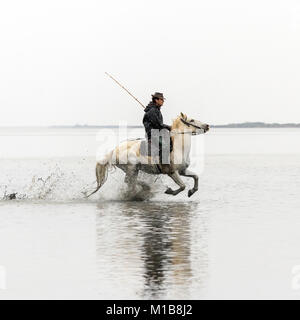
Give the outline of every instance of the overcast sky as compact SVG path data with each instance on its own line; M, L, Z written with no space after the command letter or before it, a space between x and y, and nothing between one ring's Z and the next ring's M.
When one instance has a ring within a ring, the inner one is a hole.
M300 122L300 4L298 0L225 0L166 1L116 0L103 1L95 0L53 0L49 1L31 0L0 1L0 126L30 125L117 124L121 120L133 124L142 124L143 110L132 98L103 73L107 71L116 77L145 104L149 102L151 94L156 91L162 91L167 98L163 111L165 122L169 122L181 111L193 117L211 124L250 121L283 122Z

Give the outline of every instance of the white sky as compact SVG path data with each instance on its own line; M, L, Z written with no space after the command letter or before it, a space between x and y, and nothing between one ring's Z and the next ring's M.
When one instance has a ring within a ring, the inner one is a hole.
M162 91L167 98L163 111L165 122L169 122L182 111L192 117L213 124L248 121L287 122L300 122L300 4L298 0L254 0L248 1L234 0L178 1L106 0L53 0L49 1L12 0L0 2L0 126L18 125L99 124L118 124L120 120L133 124L142 124L143 110L130 96L104 75L105 70L112 73L144 103L148 103L153 92Z

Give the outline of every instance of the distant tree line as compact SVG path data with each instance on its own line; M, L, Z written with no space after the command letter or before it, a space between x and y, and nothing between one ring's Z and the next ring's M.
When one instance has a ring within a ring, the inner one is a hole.
M234 123L222 125L211 125L211 127L218 128L300 128L300 123L288 123L282 124L278 123L274 123L254 122L245 122L243 123Z

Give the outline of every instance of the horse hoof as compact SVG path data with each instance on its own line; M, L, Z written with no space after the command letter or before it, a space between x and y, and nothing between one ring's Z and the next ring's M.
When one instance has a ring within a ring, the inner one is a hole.
M188 197L191 197L195 192L196 191L190 190L188 192Z
M13 193L8 196L9 200L15 200L16 198L17 193Z
M166 194L172 195L173 194L173 190L170 188L169 188L165 191L165 195Z

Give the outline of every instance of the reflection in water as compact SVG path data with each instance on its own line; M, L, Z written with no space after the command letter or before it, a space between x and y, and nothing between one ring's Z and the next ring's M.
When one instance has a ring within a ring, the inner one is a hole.
M156 299L165 298L189 298L193 282L198 281L198 287L205 281L207 270L207 251L202 249L207 247L207 243L202 243L199 247L199 240L207 242L207 237L202 233L208 228L196 224L205 224L207 220L199 219L201 215L198 203L177 203L127 202L115 202L111 203L102 203L98 205L99 211L97 225L97 243L99 272L103 283L103 278L111 278L110 285L114 286L116 282L120 290L123 290L122 286L127 286L126 292L133 291L137 294L136 298ZM105 272L109 263L109 273ZM198 237L199 231L201 229L201 237Z
M190 219L188 214L191 208L188 204L178 204L170 204L166 205L156 204L146 207L140 206L141 219L144 223L146 227L143 237L143 256L145 271L145 296L154 298L162 293L166 285L166 280L169 272L173 271L173 279L176 283L189 281L191 277L190 254Z
M146 210L142 209L141 212L141 219L143 221L146 228L141 235L143 239L143 248L142 257L144 264L145 272L144 270L145 287L149 292L154 294L162 289L164 280L165 266L167 266L169 254L171 250L171 243L169 234L166 232L167 218L164 214L159 215L157 211L157 206L152 206L151 211L147 213L151 216L150 220L146 215Z

